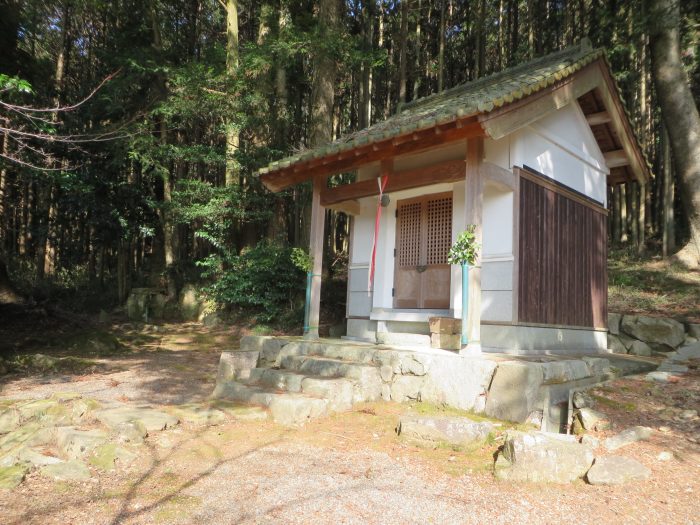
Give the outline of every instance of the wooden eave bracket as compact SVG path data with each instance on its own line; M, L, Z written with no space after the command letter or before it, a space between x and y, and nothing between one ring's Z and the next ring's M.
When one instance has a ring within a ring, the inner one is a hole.
M479 168L482 176L485 181L494 183L513 192L517 185L516 176L513 171L505 169L490 162L484 161L480 163Z
M604 152L603 154L607 167L610 169L631 165L629 159L624 149L619 149L612 151Z
M586 119L589 125L589 126L593 126L606 124L611 122L612 118L608 111L602 111L600 112L594 113L586 115Z

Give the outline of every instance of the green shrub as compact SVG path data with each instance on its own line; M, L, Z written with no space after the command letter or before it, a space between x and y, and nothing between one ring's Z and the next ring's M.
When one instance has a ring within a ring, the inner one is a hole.
M292 251L289 247L263 239L257 246L244 250L241 254L213 255L200 263L205 269L205 276L212 279L212 284L205 288L205 292L219 304L243 310L243 314L261 323L273 323L288 322L291 316L301 322L301 313L300 302L303 309L303 295L306 283L306 274L292 263Z

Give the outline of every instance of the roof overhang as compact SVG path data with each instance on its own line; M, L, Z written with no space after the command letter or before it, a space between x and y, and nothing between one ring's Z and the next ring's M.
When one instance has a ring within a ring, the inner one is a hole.
M317 154L308 159L291 162L281 161L277 169L260 174L260 179L269 190L275 192L281 191L295 184L320 176L324 177L354 170L363 165L411 153L422 151L454 141L484 136L483 128L474 116L434 126L363 145L358 145L347 150L327 155Z
M609 126L621 145L613 151L602 150L611 169L610 184L636 180L643 185L650 179L650 170L634 133L619 92L603 53L598 53L586 61L564 69L542 80L536 88L516 89L470 115L455 115L453 120L419 122L415 129L370 142L365 136L333 147L319 148L272 164L260 172L260 179L269 190L277 192L307 180L355 170L363 165L429 149L455 141L478 137L502 138L581 98L588 93L595 92L604 105L604 110L585 116L590 126Z

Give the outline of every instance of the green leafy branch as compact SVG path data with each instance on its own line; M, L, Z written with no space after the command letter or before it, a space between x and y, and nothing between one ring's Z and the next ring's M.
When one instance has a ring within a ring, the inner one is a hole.
M292 248L291 255L291 259L294 266L307 273L312 272L313 268L313 259L304 249L297 247Z
M447 260L450 265L460 265L465 263L470 265L474 265L478 259L480 246L476 241L476 225L470 224L459 236L448 252Z

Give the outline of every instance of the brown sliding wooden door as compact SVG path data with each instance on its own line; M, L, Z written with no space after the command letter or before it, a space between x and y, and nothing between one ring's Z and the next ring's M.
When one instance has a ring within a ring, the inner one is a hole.
M447 262L447 253L451 245L452 229L452 193L440 193L398 201L397 208L396 242L394 284L394 307L408 309L447 309L450 305L450 268Z
M607 326L607 220L606 211L601 205L557 187L540 176L520 170L520 199L519 280L518 309L520 322L564 326L574 326L603 329Z

